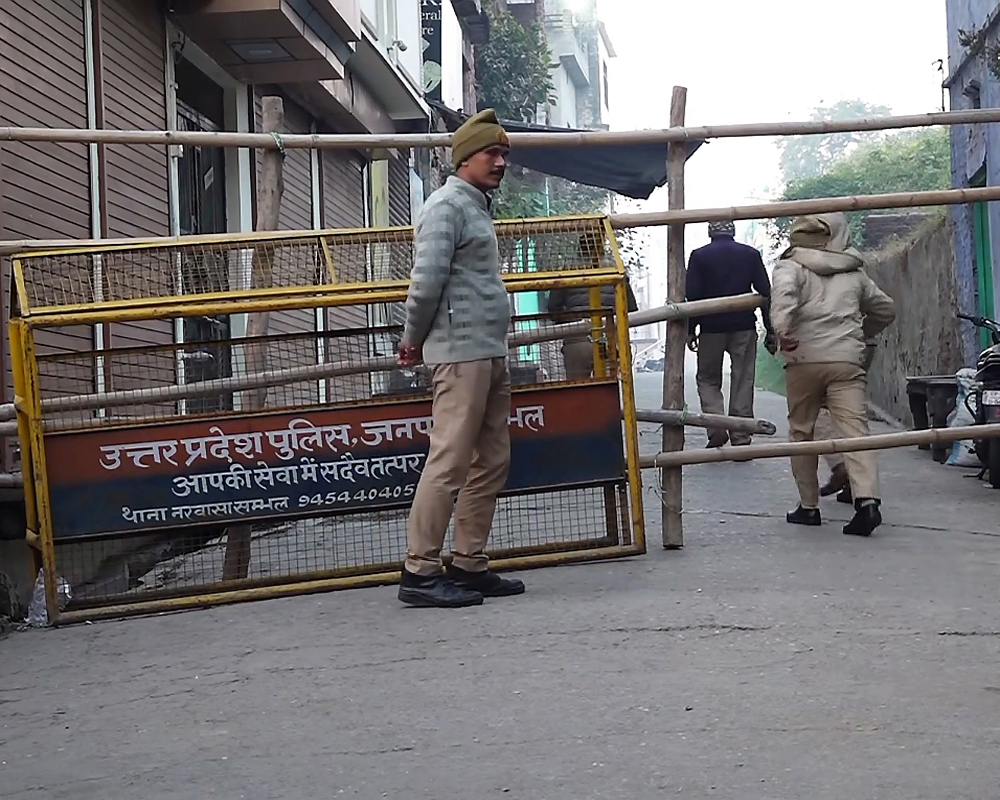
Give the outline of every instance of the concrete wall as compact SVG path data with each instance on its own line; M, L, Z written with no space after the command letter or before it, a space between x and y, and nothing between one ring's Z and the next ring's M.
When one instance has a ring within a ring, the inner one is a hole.
M953 224L942 215L928 223L909 240L896 242L879 251L865 253L866 268L873 280L895 300L897 319L883 334L869 377L869 394L872 402L900 421L911 424L906 392L906 376L953 373L967 363L963 355L959 322L955 316L958 307L955 277L955 258L953 248Z

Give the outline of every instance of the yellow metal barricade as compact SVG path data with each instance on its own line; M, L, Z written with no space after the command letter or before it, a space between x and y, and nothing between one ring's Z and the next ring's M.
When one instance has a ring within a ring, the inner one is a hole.
M412 228L185 237L175 244L149 243L25 254L13 262L16 297L10 332L29 536L37 532L53 623L396 581L405 548L405 519L427 449L430 414L428 370L402 370L394 362L412 257ZM638 554L645 550L624 270L607 217L588 216L497 223L501 265L515 311L510 363L514 387L511 412L512 466L490 537L494 567L512 569ZM566 382L559 346L560 331L543 311L542 294L556 288L588 289L615 286L615 308L587 310L575 326L595 341L595 378ZM61 610L56 588L60 578L70 582L74 599ZM103 330L103 348L93 347L95 325Z

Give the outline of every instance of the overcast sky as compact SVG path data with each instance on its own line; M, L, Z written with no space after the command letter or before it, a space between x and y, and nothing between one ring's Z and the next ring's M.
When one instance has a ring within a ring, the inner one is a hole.
M618 55L609 66L612 129L668 128L670 93L674 84L688 87L686 124L697 125L807 119L814 107L854 98L889 106L896 115L940 110L942 76L933 61L947 58L945 0L841 0L837 3L813 4L795 0L599 0L599 12ZM685 201L688 207L721 206L773 198L781 186L774 138L717 140L704 146L688 163ZM702 225L687 227L688 247L707 241ZM644 206L648 210L666 207L666 190L658 190Z

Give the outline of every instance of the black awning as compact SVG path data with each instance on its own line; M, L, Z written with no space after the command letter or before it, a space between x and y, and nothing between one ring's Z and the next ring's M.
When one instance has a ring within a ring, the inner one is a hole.
M604 188L630 198L647 199L655 188L665 185L667 144L610 145L579 145L571 147L548 146L512 149L510 156L511 162L540 173L564 178L574 182ZM581 129L561 128L502 120L502 126L510 132L580 133ZM441 116L450 132L456 130L469 116L432 101L432 106ZM691 157L706 140L687 141L687 158Z

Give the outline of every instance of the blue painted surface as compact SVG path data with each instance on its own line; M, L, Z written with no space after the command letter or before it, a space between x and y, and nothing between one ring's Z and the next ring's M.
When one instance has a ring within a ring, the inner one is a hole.
M980 89L980 106L984 108L1000 107L1000 84L989 72L982 58L965 59L966 52L959 43L959 30L981 29L999 4L994 0L946 0L950 88L950 106L952 110L966 110L975 107L972 99L964 93L967 87L978 81ZM1000 125L984 126L951 126L953 187L968 188L985 163L985 184L991 186L1000 185ZM971 206L951 206L949 212L956 259L956 282L959 304L966 310L978 310L973 211ZM963 326L963 353L966 363L974 363L979 350L978 336L972 326ZM991 251L1000 254L1000 203L991 203L989 211ZM1000 297L1000 270L993 268L994 297ZM998 31L994 30L994 40Z

